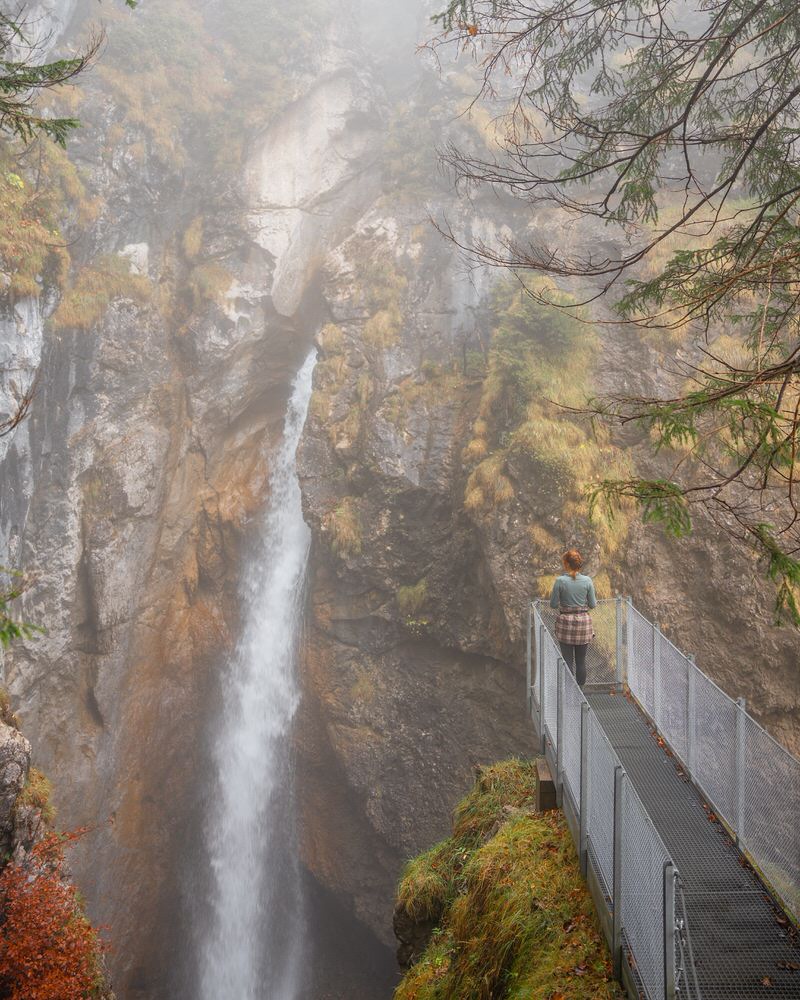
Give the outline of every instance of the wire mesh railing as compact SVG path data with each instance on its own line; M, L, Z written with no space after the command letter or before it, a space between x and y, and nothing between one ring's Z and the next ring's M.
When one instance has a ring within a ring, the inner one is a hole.
M529 625L536 638L535 666L529 645L529 688L531 713L537 720L543 748L556 775L556 787L572 827L584 872L591 866L607 911L617 972L621 974L623 947L628 955L628 966L641 994L650 1000L673 999L677 994L674 884L675 866L643 804L628 781L619 758L560 651L547 625L553 618L534 606ZM616 683L618 667L622 667L622 628L617 607L612 604L610 614L602 604L594 617L596 634L604 636L597 659L588 661L587 684ZM611 664L601 665L599 656L611 657Z
M695 664L693 658L677 649L657 627L627 602L616 602L618 616L625 615L626 642L623 654L622 679L683 766L686 773L733 835L787 910L800 916L800 763L747 713L744 700L731 698Z
M596 636L587 658L587 688L613 684L617 689L628 688L709 805L723 821L788 912L800 913L800 762L770 736L746 711L743 699L732 699L664 636L660 629L637 611L628 599L599 602L593 614ZM676 868L644 806L627 781L621 761L563 658L552 633L556 613L538 602L531 607L530 631L535 639L535 663L529 642L529 705L560 789L565 789L578 831L576 837L584 871L591 867L613 923L617 952L623 943L646 997L672 997L686 970L686 914L675 914ZM682 996L693 996L697 992L685 981Z

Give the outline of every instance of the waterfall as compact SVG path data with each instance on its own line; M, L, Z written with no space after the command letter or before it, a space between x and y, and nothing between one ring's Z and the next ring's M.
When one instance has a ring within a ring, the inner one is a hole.
M223 676L222 714L212 753L214 792L207 832L211 893L208 926L199 961L201 1000L296 1000L302 987L304 929L300 866L297 855L292 795L291 726L299 701L296 665L310 533L302 518L301 495L296 472L296 452L308 409L315 355L312 351L296 376L287 410L283 438L272 462L269 500L260 541L245 570L241 592L243 627L241 638Z

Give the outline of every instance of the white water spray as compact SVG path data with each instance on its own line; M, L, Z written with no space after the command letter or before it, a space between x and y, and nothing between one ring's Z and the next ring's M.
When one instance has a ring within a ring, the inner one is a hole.
M273 459L268 507L262 541L246 569L242 587L243 633L223 679L224 698L221 724L213 751L216 792L207 836L211 871L209 927L200 959L200 984L202 1000L296 1000L302 987L303 938L302 890L293 819L290 739L292 722L299 700L296 661L310 533L303 519L295 458L310 399L315 356L312 351L296 377L288 406L282 443Z

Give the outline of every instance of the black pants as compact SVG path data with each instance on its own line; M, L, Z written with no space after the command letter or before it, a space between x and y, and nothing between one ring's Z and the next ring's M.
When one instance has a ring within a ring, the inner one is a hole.
M569 668L573 672L580 687L584 686L586 679L586 659L588 644L575 645L563 642L559 642L561 653Z

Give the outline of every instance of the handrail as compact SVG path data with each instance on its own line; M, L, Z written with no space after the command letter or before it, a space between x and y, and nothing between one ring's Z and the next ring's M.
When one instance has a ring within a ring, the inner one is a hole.
M707 802L733 834L737 842L787 912L800 913L800 843L797 818L800 813L800 761L774 739L747 712L743 701L731 698L627 599L601 600L594 614L597 639L593 644L587 686L626 688ZM584 870L593 869L615 932L633 953L638 975L650 1000L675 997L676 984L693 968L681 956L688 932L685 916L676 921L675 893L662 886L663 922L658 934L665 944L661 960L655 953L653 928L626 927L625 881L613 866L620 849L613 815L624 815L651 851L678 872L641 800L625 791L627 812L621 814L614 790L631 783L613 780L617 768L624 769L612 747L595 734L603 729L564 661L548 625L553 613L538 600L529 606L526 667L528 711L536 722L543 752L548 756ZM653 897L658 893L655 870L637 872ZM597 761L590 760L586 739L594 737ZM631 896L626 903L633 916L638 902ZM678 899L683 901L683 890L678 881ZM599 786L593 799L592 780Z
M675 1000L686 964L675 959L681 940L675 913L675 886L679 877L677 868L656 827L626 775L626 771L546 627L537 604L529 608L527 662L528 701L532 717L538 717L542 747L555 776L558 797L568 821L584 873L589 874L598 905L604 909L616 976L634 976L650 1000ZM623 947L630 952L633 960L623 963ZM557 705L545 704L555 689ZM657 912L658 928L647 922ZM538 638L535 647L532 641L533 630ZM630 859L643 859L639 867Z

